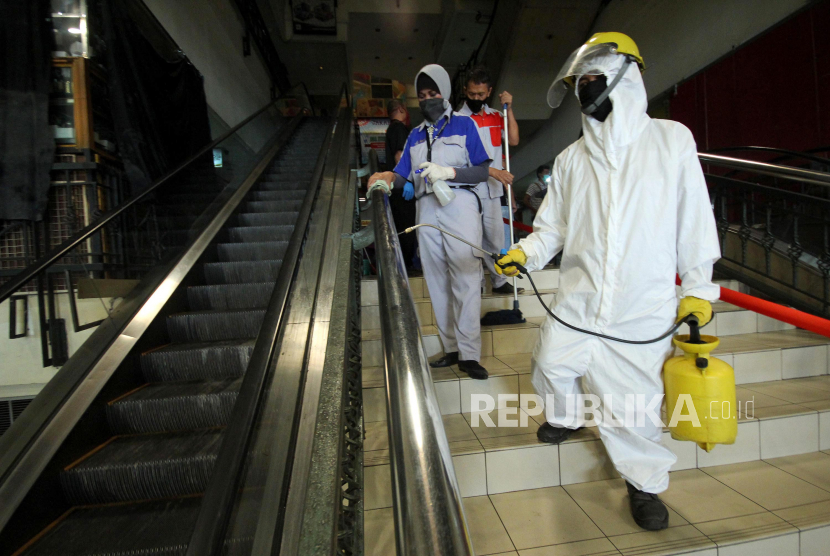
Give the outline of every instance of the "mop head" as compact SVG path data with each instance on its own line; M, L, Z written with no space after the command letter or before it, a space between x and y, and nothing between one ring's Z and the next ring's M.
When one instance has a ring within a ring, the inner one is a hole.
M519 309L509 309L509 310L490 311L480 320L480 325L485 326L526 323L526 320Z

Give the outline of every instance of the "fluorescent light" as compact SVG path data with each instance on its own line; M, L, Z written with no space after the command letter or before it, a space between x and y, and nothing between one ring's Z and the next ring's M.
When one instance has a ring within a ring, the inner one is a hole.
M73 28L75 27L67 29L69 30L67 31L72 34L81 34L82 32L80 28Z

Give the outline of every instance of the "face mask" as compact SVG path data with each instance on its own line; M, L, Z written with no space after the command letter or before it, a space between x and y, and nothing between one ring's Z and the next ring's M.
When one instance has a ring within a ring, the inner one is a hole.
M444 98L433 98L431 99L426 99L419 102L419 106L424 119L431 123L435 123L442 115L445 109L444 106Z
M542 177L545 184L549 184L550 182L551 177L550 175L546 175Z
M579 92L579 98L582 108L586 107L593 103L607 88L607 80L605 75L600 75L596 80L586 83ZM611 102L610 98L606 98L590 116L601 122L604 122L612 110L613 106Z
M479 100L467 98L466 103L467 105L474 114L478 114L481 110L483 106L484 102L483 100Z

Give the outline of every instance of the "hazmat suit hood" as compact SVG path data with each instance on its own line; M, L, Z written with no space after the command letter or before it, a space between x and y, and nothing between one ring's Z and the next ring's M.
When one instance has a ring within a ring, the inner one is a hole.
M417 95L418 79L422 74L426 74L438 85L439 91L444 101L444 109L450 108L451 86L451 80L447 71L441 66L437 64L430 64L423 67L418 73L415 79L416 93Z
M625 148L636 140L648 124L651 118L646 114L647 104L647 96L641 74L636 63L628 63L625 57L615 54L596 57L596 69L586 73L606 75L607 82L611 83L627 62L628 66L622 78L609 95L613 108L607 119L601 122L590 116L582 114L582 122L585 144L591 155L616 160L614 153ZM577 76L576 83L581 76Z

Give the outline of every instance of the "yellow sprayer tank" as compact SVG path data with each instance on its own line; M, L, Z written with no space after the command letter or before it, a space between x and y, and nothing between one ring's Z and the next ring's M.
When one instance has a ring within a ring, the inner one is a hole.
M734 373L732 367L725 362L709 355L719 345L719 338L712 336L700 335L695 322L690 325L692 334L675 336L673 343L683 351L683 355L671 358L665 364L663 369L668 421L672 439L692 441L708 452L717 444L733 444L737 435L737 408Z

